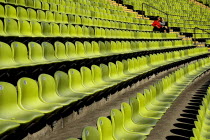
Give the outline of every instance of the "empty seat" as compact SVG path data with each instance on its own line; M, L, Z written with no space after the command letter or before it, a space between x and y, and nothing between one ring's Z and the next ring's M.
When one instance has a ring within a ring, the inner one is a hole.
M16 19L17 17L17 15L16 8L10 5L5 5L5 16L8 18L12 18Z
M82 135L82 139L85 140L100 140L100 137L97 129L93 127L88 127L90 126L86 127L83 129Z
M20 124L19 123L7 121L3 119L0 119L0 135L8 131L16 128L20 126Z
M28 51L26 46L25 45L25 44L18 42L12 42L11 47L14 58L14 61L19 64L24 65L32 65L32 62L29 60L28 55Z
M19 36L20 35L18 26L17 22L13 19L5 18L4 21L4 30L6 34L6 35L11 36Z
M47 61L44 57L44 55L41 45L35 42L29 42L28 45L29 57L30 61L34 62L32 63L41 64L49 63L51 62L47 62Z
M46 103L42 101L41 100L39 97L39 89L36 81L32 79L28 78L22 78L20 79L19 79L17 84L18 88L18 103L24 110L31 111L39 112L44 113L48 113L52 112L57 109L63 107L55 104Z
M44 114L36 112L28 111L23 110L22 107L23 106L19 107L19 104L18 99L21 99L22 97L21 98L17 97L18 95L16 89L12 84L4 82L0 82L0 88L1 98L0 96L1 103L0 110L1 108L0 117L2 119L4 119L8 121L20 123L28 123L33 120L39 118L44 115Z
M39 92L39 96L43 102L47 103L51 103L56 104L63 106L65 105L65 106L70 104L76 101L74 100L76 99L69 97L70 98L65 97L62 97L57 94L57 91L54 78L52 76L45 74L41 74L38 78Z
M44 56L46 60L54 62L52 61L59 61L55 56L55 52L54 47L51 43L47 42L43 42L41 45L43 50Z
M3 42L0 42L0 69L9 68L17 67L17 64L15 63L11 48L9 45Z

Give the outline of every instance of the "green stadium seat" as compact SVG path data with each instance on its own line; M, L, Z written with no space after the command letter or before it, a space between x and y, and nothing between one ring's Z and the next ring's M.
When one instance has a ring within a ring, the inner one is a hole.
M39 96L43 102L48 103L49 103L57 104L61 106L66 106L76 101L76 100L72 98L62 97L57 94L56 86L55 81L53 77L47 74L41 74L38 78L39 92Z
M27 9L28 17L31 21L32 20L36 21L37 19L37 14L35 10L31 8L29 8Z
M0 91L1 95L0 100L1 100L1 104L0 109L1 107L0 118L3 119L6 121L14 122L19 123L28 123L33 120L37 119L44 115L44 114L36 112L28 111L24 110L19 104L18 98L19 99L20 97L18 92L18 95L16 89L12 84L4 82L0 82Z
M100 138L98 130L94 127L88 127L90 126L86 127L83 129L82 136L82 140L94 140L92 139L96 140L100 140Z
M30 36L28 37L32 36L31 27L29 22L25 20L19 20L18 23L19 27L19 31L22 36Z
M141 125L137 124L132 121L132 113L131 106L127 103L122 103L121 105L121 109L123 117L123 122L124 128L128 131L132 132L136 132L142 135L149 135L149 134L152 129L153 128L149 126Z
M143 140L147 137L145 136L134 132L126 131L123 126L123 121L122 114L119 110L115 109L112 109L111 112L111 117L113 129L113 135L115 139L122 139L137 140L137 139L139 140Z
M3 42L0 42L0 61L1 59L0 65L0 69L8 68L12 68L17 67L17 63L14 62L16 61L14 61L12 52L11 47L7 44Z
M17 17L17 15L16 8L10 5L5 5L5 15L7 18L11 18L16 19Z
M13 19L5 18L4 21L4 30L6 34L6 35L11 36L19 36L20 35L18 26L17 22Z
M27 10L25 8L21 7L17 7L17 18L23 20L28 20L29 19Z
M58 59L63 60L68 60L68 58L66 54L66 46L61 42L57 41L54 43L55 49L55 55Z
M26 48L25 44L18 42L12 42L11 47L12 52L14 57L14 61L19 64L22 65L32 65L32 62L29 60L27 46Z
M37 112L46 113L50 113L62 107L63 106L55 105L57 104L46 103L42 101L39 97L39 89L36 81L32 79L28 78L22 78L20 79L19 79L17 84L18 90L18 105L22 107L24 110Z
M73 99L81 99L86 96L88 95L84 93L76 93L72 91L70 87L69 78L68 74L65 74L67 73L61 71L57 71L54 75L56 86L58 95L62 97L69 97Z
M3 134L8 131L16 128L20 126L20 124L19 123L6 121L4 119L0 119L0 135Z
M133 122L140 125L151 126L155 126L158 120L156 119L144 117L143 114L141 114L139 107L139 102L138 100L134 98L130 98L130 102L129 102L131 106L132 114L132 118Z
M1 18L5 17L5 11L4 6L0 4L0 17L3 17Z
M42 33L42 28L39 22L33 21L30 22L31 28L31 30L34 37L43 37L44 35Z
M43 51L41 45L35 42L29 42L28 45L29 57L30 61L34 62L32 63L40 64L49 63L44 57Z
M100 137L100 139L105 139L114 140L113 135L112 125L110 120L108 118L104 117L99 117L97 122L97 126Z
M37 20L40 21L46 21L46 17L45 12L41 10L37 10Z
M56 58L55 53L54 47L51 43L47 42L42 42L42 44L41 44L44 55L44 58L49 61L56 62L57 61L58 63L59 59Z
M26 6L26 1L24 0L18 0L16 1L17 5Z
M74 92L79 93L84 93L90 95L88 94L93 94L93 91L88 89L89 88L85 88L82 83L82 78L81 74L78 70L74 69L70 69L68 72L69 78L70 89Z

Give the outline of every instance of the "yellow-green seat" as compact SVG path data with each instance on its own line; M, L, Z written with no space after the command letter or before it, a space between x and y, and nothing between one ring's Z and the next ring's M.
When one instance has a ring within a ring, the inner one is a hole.
M89 89L84 86L83 87L81 74L78 70L74 69L70 69L68 72L69 78L69 83L71 90L77 93L93 94L93 91Z
M100 137L100 140L104 140L106 139L110 140L114 140L113 135L113 131L111 122L108 118L104 117L99 117L97 122L97 126Z
M81 99L86 96L88 95L84 93L76 93L71 90L69 81L69 77L67 73L61 71L57 71L54 75L56 85L57 93L60 95L58 96L64 97L68 97L66 98L70 97L74 99Z
M33 65L33 63L29 60L28 55L28 51L26 45L20 42L12 42L11 47L15 62L21 65Z
M15 122L6 121L2 119L0 119L0 135L3 134L8 131L16 128L20 126L20 124Z
M123 122L124 128L128 131L134 132L144 135L149 135L149 134L152 129L152 127L150 126L145 125L141 125L137 124L132 121L132 113L131 106L127 103L122 103L121 105L121 109L123 117Z
M82 140L100 140L100 138L98 130L94 127L92 127L88 126L84 128L82 134Z
M43 51L41 45L35 42L29 42L28 44L29 58L33 63L40 64L51 63L47 61L44 57Z
M0 120L2 119L13 122L22 123L28 123L33 120L37 118L39 118L44 115L44 114L36 112L28 111L27 111L22 108L22 106L19 106L18 102L18 98L20 98L19 93L17 95L17 91L16 88L12 84L4 82L0 82L0 110L1 108L0 116Z
M61 42L57 41L54 43L55 49L55 55L58 59L62 60L66 60L67 61L69 59L66 54L66 46Z
M17 21L13 20L15 19L5 18L4 21L4 30L6 34L6 35L11 36L19 36L20 35L18 26Z
M9 45L3 42L0 42L0 69L9 68L14 68L18 66L18 65L19 64L15 63L11 48Z
M56 86L55 81L53 77L47 74L41 74L38 78L39 92L39 96L42 101L46 103L53 103L61 105L61 106L68 105L74 102L76 100L73 98L62 97L57 94Z
M39 89L37 83L38 82L34 80L29 78L22 78L20 79L19 79L17 84L18 90L18 105L22 107L24 110L31 111L39 112L44 113L48 113L52 112L57 109L61 108L63 106L55 105L57 104L46 103L40 100L39 95Z
M54 47L51 43L47 42L42 42L42 44L41 45L43 50L44 56L46 60L54 62L55 61L59 61L58 58L55 57L55 52Z
M144 135L139 134L125 130L123 126L123 121L122 114L119 110L115 109L112 109L111 112L111 117L113 129L113 136L115 139L134 140L142 140L146 139L146 136Z

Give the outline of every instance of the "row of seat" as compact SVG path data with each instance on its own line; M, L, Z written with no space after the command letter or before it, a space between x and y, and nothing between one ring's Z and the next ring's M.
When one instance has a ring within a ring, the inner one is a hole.
M80 5L84 5L88 6L93 5L91 6L97 7L109 9L122 11L123 9L124 8L114 5L110 5L112 4L108 1L101 2L97 2L90 0L92 1L86 0L54 0L56 1L52 0L48 1L49 0L33 0L35 1L29 0L1 0L0 2L9 4L13 4L19 6L29 7L37 9L44 9L44 7L48 7L50 8L56 5L57 6L61 5L63 6L76 7L80 8ZM47 5L49 6L46 6Z
M208 140L210 139L209 128L210 130L209 119L209 115L210 117L209 112L210 114L209 109L210 102L209 104L210 98L210 87L209 87L206 94L203 99L201 106L200 104L200 109L198 111L197 119L195 122L194 120L195 128L193 128L193 134L194 136L189 139L191 140Z
M185 66L163 78L154 84L149 87L149 89L145 89L143 93L137 93L137 98L131 97L129 100L129 104L124 102L121 105L121 110L116 109L112 109L110 114L111 120L105 117L98 118L97 124L97 128L88 126L83 129L82 136L82 140L100 140L104 139L115 140L119 140L123 139L128 140L144 140L159 120L164 114L173 102L192 81L197 78L197 76L202 74L210 68L210 58L206 58L197 61ZM76 140L71 138L67 140Z
M48 42L44 42L40 44L35 42L30 42L26 45L20 42L11 42L11 46L3 42L0 42L0 69L5 69L30 65L36 65L40 64L53 63L61 61L69 61L101 57L110 56L118 54L123 54L149 50L169 48L192 46L192 41L175 41L171 42L171 41L158 42L158 41L153 42L149 42L131 41L133 42L125 41L106 41L104 42L100 41L98 42L94 41L90 42L86 41L84 42L76 41L75 43L71 42L66 42L64 43L57 41L52 44Z
M50 113L56 110L73 103L87 96L94 96L94 94L105 89L113 86L146 72L159 67L160 66L168 64L184 59L200 54L203 54L204 48L195 48L197 49L192 49L188 55L186 54L180 55L179 53L186 51L181 51L166 53L168 57L164 58L164 53L140 57L121 61L117 61L116 64L111 61L108 65L102 64L100 66L92 65L90 69L86 67L81 67L80 72L75 69L69 69L68 74L61 71L57 71L53 77L47 74L41 74L38 79L38 81L25 77L18 80L17 85L17 90L12 84L5 82L0 82L0 104L1 102L0 110L1 108L0 117L0 132L1 134L15 127L14 122L21 124L25 124L37 118L39 118L45 114Z
M178 39L178 34L174 33L161 33L147 32L143 32L135 30L112 29L106 28L95 27L87 26L83 26L68 24L58 24L54 23L42 22L33 21L29 22L25 20L19 20L17 21L13 19L9 19L5 18L3 23L0 19L0 35L3 36L25 36L32 37L30 36L37 37L69 37L90 38L107 38L136 39Z
M122 18L126 18L131 19L136 18L136 14L135 16L129 16L130 13L125 12L121 11L112 10L108 9L100 9L96 7L90 5L88 9L87 7L88 7L87 5L81 6L83 7L78 6L74 7L62 6L61 5L57 8L60 10L54 10L48 9L49 7L48 8L38 9L27 8L28 14L28 15L35 14L35 12L39 14L40 13L48 12L48 14L50 13L69 14L73 14L83 16L99 18L112 20L121 21ZM4 5L6 6L0 5L0 9L1 13L0 16L3 17L15 18L15 19L19 18L17 16L24 13L25 15L26 8L22 7L18 7L10 5Z
M124 12L121 14L113 10L108 11L110 10L103 9L103 12L102 10L98 10L97 7L93 7L89 8L91 10L86 10L87 6L85 7L76 7L58 6L59 10L52 10L44 8L45 9L36 9L28 8L27 7L28 15L34 14L32 13L37 12L37 14L45 12L49 14L50 13L68 14L74 14L84 16L90 16L94 17L94 12L97 16L97 13L107 13L107 15L113 15L127 17L126 14L126 12ZM24 13L25 15L26 8L22 7L15 7L11 5L4 5L6 6L0 5L1 17L6 17L13 18L17 19L19 15Z
M10 18L22 20L27 20L31 21L35 20L36 21L40 21L60 23L80 24L84 25L93 26L106 27L110 28L129 29L138 30L142 30L143 28L144 27L149 29L149 31L152 31L152 27L150 26L140 25L133 23L129 23L123 22L113 21L102 19L95 18L82 16L69 14L55 12L38 10L36 11L32 9L27 9L27 10L21 7L17 7L17 12L15 8L9 5L6 5L5 8L6 10L4 14L4 12L3 6L2 8L0 4L0 8L1 14L0 12L0 17L6 18ZM144 21L148 21L150 20L146 20ZM150 22L147 24L151 24ZM78 13L77 10L76 13Z

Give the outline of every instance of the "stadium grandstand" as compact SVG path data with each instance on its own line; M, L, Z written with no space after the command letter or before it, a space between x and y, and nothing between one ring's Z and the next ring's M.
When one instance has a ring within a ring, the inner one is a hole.
M210 40L210 0L86 0L0 0L0 140L210 140L210 56L209 52Z

